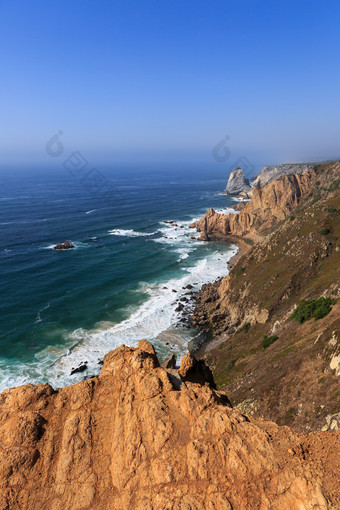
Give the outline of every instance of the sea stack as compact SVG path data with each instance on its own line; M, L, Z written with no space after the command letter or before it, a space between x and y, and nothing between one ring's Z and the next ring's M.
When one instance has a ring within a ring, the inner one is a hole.
M246 178L242 169L240 168L236 168L230 174L226 189L225 189L224 193L231 195L237 195L243 193L248 194L252 189L250 185L249 179Z

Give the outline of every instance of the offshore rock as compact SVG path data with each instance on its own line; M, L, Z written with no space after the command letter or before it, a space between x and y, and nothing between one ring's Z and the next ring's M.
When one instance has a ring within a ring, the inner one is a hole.
M0 396L0 509L5 510L33 510L40 509L61 510L123 510L240 509L283 510L339 508L340 499L338 479L340 452L340 433L332 432L304 435L266 421L248 418L228 405L226 395L213 389L210 385L187 381L195 363L191 356L184 358L180 371L160 367L154 348L143 340L137 349L122 346L106 355L100 376L54 391L48 384L24 386L4 391Z
M226 194L234 195L238 195L239 193L244 192L248 195L252 188L250 187L249 179L245 178L242 168L235 168L231 173L225 191Z
M55 250L66 250L74 248L74 245L67 241L63 242L65 243L59 243L52 248Z

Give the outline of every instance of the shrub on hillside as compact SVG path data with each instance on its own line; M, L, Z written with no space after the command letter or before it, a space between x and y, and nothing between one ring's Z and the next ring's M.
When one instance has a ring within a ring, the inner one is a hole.
M321 235L328 235L330 233L330 229L327 227L322 228L319 232L320 234Z
M270 336L264 335L264 339L262 343L263 348L266 349L275 342L278 338L278 337L279 336L275 335Z
M245 269L246 268L242 267L236 270L236 276L239 276L244 273Z
M294 319L301 324L304 322L313 318L316 320L320 319L326 316L331 310L332 305L335 304L336 300L328 297L328 298L321 297L315 300L303 300L299 302L297 307L293 313L290 317L291 320Z

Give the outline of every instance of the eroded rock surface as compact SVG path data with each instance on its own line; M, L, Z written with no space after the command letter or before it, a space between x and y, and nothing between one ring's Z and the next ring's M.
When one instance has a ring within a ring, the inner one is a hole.
M168 371L160 366L152 345L142 340L137 350L123 346L106 355L100 376L56 391L48 385L29 385L4 391L0 396L0 509L96 510L165 509L267 509L339 509L340 497L336 475L339 471L340 433L328 432L312 435L302 435L270 422L250 419L228 405L225 394L216 391L207 383L203 385L184 380L196 364L190 356L185 359L179 371L171 370L181 383L177 386L172 383Z
M225 192L226 194L235 195L239 194L242 192L248 194L252 189L249 182L249 179L245 178L243 170L240 168L235 168L230 174Z
M317 171L312 169L303 174L286 175L271 182L263 188L255 187L253 188L251 201L243 206L238 214L231 213L227 214L216 213L213 209L210 209L201 220L192 224L191 227L196 228L199 232L203 232L205 236L218 235L231 235L242 236L261 233L266 229L271 227L279 221L284 219L295 209L302 199L306 197L316 179Z
M254 181L254 186L263 187L270 182L284 175L295 174L302 174L306 172L312 168L314 164L282 164L275 166L265 166L259 173Z

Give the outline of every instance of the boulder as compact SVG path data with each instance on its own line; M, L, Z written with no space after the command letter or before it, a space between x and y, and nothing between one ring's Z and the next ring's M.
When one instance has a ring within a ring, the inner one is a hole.
M172 354L166 361L161 364L161 368L162 367L166 369L175 369L176 367L176 358L175 354Z

